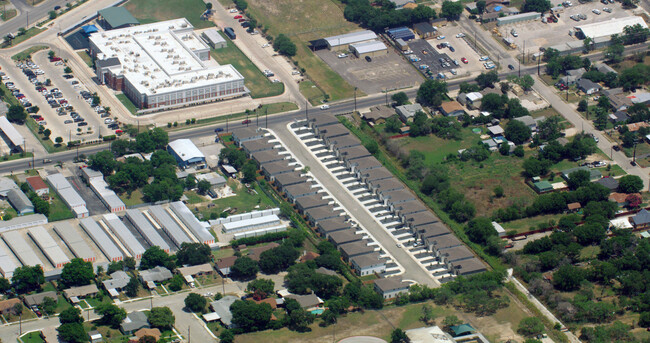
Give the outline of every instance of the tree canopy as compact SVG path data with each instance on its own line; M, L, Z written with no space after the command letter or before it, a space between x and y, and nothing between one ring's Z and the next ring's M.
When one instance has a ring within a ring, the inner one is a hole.
M140 269L144 270L153 268L157 266L163 266L168 267L170 262L170 258L168 254L158 246L152 246L146 250L142 256L140 264ZM167 269L173 269L172 267Z
M272 309L270 305L266 303L262 303L258 304L251 301L236 300L230 307L232 315L232 322L246 332L262 330L266 328L271 318L272 313Z
M297 51L296 45L293 43L289 37L283 34L279 34L273 42L273 48L281 54L290 57L295 55Z
M172 328L175 322L175 317L172 312L168 307L155 307L151 309L148 318L148 322L152 327L160 329L161 331L168 330Z
M39 264L35 266L25 266L19 267L15 269L11 280L14 288L17 293L21 294L30 292L36 290L40 290L40 285L44 283L45 281L43 270Z
M196 293L189 293L185 299L184 302L186 307L189 309L193 312L200 312L206 307L207 303L207 302L206 298Z
M206 263L210 262L212 257L212 253L210 248L207 244L197 243L191 243L183 242L179 250L176 254L176 258L179 265L197 265Z
M424 103L434 107L438 107L442 102L444 96L447 92L447 86L446 82L437 80L428 80L423 83L420 86L417 93L417 98L418 102Z
M87 285L91 283L94 278L94 273L92 263L86 262L80 258L74 258L68 263L63 266L61 277L61 281L68 287Z
M506 125L505 132L505 137L509 140L516 144L522 144L530 138L532 133L530 128L522 122L518 120L512 120Z

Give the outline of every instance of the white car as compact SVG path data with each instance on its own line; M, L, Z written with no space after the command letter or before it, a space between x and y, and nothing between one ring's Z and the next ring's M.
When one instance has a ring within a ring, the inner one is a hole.
M260 47L265 48L269 46L269 44L267 43L264 44Z
M344 58L348 57L348 55L344 53L340 54L339 53L338 58Z
M109 124L113 122L113 119L109 118L105 119L104 122L105 124Z
M4 75L3 77L2 75L2 80L8 80L11 78L8 76Z
M230 11L228 12L232 13L236 13L239 11L236 9L230 9Z
M460 33L456 35L456 38L461 38L465 37L465 34L464 33Z
M320 107L321 110L326 110L330 108L330 106L326 104L322 105Z
M612 11L610 8L606 7L604 7L603 10L604 12L611 13Z
M597 9L593 9L592 12L597 15L600 15L601 13L601 11Z
M442 36L438 36L437 38L438 40L442 40L446 38L447 37L440 35Z

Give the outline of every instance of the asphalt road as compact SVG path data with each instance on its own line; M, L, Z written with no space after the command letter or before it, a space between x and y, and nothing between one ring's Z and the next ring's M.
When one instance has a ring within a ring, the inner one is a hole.
M11 1L19 12L17 16L6 22L0 26L0 36L3 37L9 33L16 33L20 27L26 27L43 19L44 17L49 16L49 12L53 10L55 6L59 6L63 7L70 0L47 0L36 6L31 6L31 1L27 0L13 0Z

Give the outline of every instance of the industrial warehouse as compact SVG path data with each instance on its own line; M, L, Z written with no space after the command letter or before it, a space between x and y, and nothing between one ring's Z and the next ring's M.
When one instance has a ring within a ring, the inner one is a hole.
M215 61L207 62L210 58L210 48L193 30L193 26L184 18L94 33L89 38L91 55L97 59L96 72L99 82L124 93L141 109L177 107L242 96L248 93L248 89L244 86L244 77L231 65L217 66Z

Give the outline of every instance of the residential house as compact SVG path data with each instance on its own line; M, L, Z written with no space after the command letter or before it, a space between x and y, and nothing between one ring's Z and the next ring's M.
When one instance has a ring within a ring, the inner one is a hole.
M423 109L421 105L417 103L413 104L397 106L395 109L402 122L407 123L412 122L416 113L419 111L423 111Z
M431 38L435 36L437 31L430 23L426 22L421 22L413 25L413 30L419 35L421 39L427 39ZM406 1L413 2L415 1L409 0L398 0L401 1Z
M612 192L615 191L618 187L619 183L618 179L615 178L610 176L606 176L596 181L595 182L609 189L611 193Z
M383 106L370 107L370 112L362 113L361 117L370 123L375 124L380 124L385 123L387 119L395 115L395 110L390 107Z
M318 253L309 251L309 252L304 253L299 259L300 263L304 263L309 261L313 261L314 260L320 256Z
M461 246L452 247L445 249L443 249L437 252L437 258L443 263L449 267L451 263L473 258L474 258L474 254L466 247L461 245Z
M342 256L346 261L354 257L367 254L374 252L374 248L367 245L368 241L359 241L355 242L344 244L338 247L341 252Z
M357 235L353 229L348 229L346 230L342 230L330 233L328 239L335 246L339 246L348 243L354 242L361 241L363 237L361 235Z
M271 141L270 137L265 137L260 139L243 142L241 145L243 149L247 154L249 156L256 152L262 151L273 150L274 148L274 143L269 142Z
M530 128L530 130L534 132L537 131L538 120L529 115L525 115L527 116L518 117L513 119L523 123Z
M261 169L263 173L270 181L274 181L275 176L285 173L289 173L290 172L295 171L296 167L288 165L287 161L277 161L279 162L267 163L261 166Z
M47 194L49 194L49 188L47 184L43 181L43 179L38 176L32 176L34 177L30 177L26 178L26 181L31 189L39 196L43 196Z
M350 147L339 149L335 152L338 158L344 162L349 163L354 160L357 159L371 156L370 152L366 148L362 146L353 146L355 147Z
M250 249L249 254L248 252L248 257L256 261L260 261L260 256L263 252L279 247L279 243L272 242L262 246Z
M422 201L416 200L414 201L406 202L394 205L393 210L396 215L400 216L427 211L429 209L420 202Z
M340 122L334 114L326 113L324 114L320 114L313 116L309 117L308 127L314 130L331 125L340 124Z
M230 307L235 301L240 300L239 298L231 295L227 295L222 298L216 301L210 303L210 306L214 312L218 315L219 319L223 325L227 328L232 328L235 326L232 322L232 314L230 310Z
M333 205L329 204L328 205L312 208L305 211L307 219L316 227L320 221L340 217L345 214L341 211L335 210Z
M222 276L226 276L230 274L231 268L233 266L235 262L238 258L237 256L231 256L229 257L225 257L220 259L216 261L215 266L216 264L216 268Z
M180 274L184 277L190 276L194 277L214 274L214 270L212 266L208 263L201 264L192 266L182 267L177 269Z
M316 195L320 190L315 183L308 182L300 183L284 187L283 188L286 197L290 202L295 203L297 199L303 197L307 196Z
M650 226L650 213L647 209L642 209L634 216L630 218L630 222L631 222L635 229L645 228L649 226Z
M426 212L422 212L407 214L400 216L402 223L408 226L411 230L415 230L420 227L427 225L433 224L439 222L438 217L433 214L433 213L429 211L424 211Z
M482 94L478 92L472 92L468 93L460 93L457 97L457 101L462 104L466 106L470 109L478 108L480 107L483 94Z
M302 176L300 172L295 171L293 172L281 174L275 177L274 184L281 192L284 192L284 187L297 184L303 183L308 179Z
M463 107L459 102L455 101L446 101L448 102L443 102L440 107L440 110L443 115L457 117L462 115L465 114L464 108Z
M450 272L455 275L461 275L466 276L474 274L483 272L487 270L486 266L479 260L476 258L472 258L470 259L462 260L455 262L450 263L451 267Z
M646 92L637 91L637 92L631 95L630 98L633 104L641 104L650 105L650 93Z
M611 94L607 95L608 101L609 99L610 104L615 111L623 111L632 106L633 104L631 99L627 97L624 93L613 93L615 94ZM604 94L601 96L605 96Z
M618 74L617 71L608 65L602 62L598 62L593 65L599 72L606 74L611 72L612 73Z
M314 208L328 205L331 201L329 199L325 199L320 195L316 194L316 195L305 196L296 199L295 204L297 209L302 213L310 209Z
M325 140L326 142L332 139L343 136L349 135L350 131L343 125L339 123L330 125L324 127L320 127L315 130L315 134L321 139Z
M243 142L260 139L264 137L265 131L260 130L256 127L243 127L233 130L232 135L232 140L236 143L238 147L241 147Z
M147 316L144 312L137 311L129 313L120 326L120 331L125 335L132 335L137 331L143 328L150 328L148 321Z
M405 189L396 190L384 193L381 194L380 198L387 206L391 207L401 203L413 201L417 199L411 192Z
M314 294L300 295L291 294L282 298L286 299L293 299L297 301L300 306L304 309L308 310L316 308L322 305L324 301Z
M602 88L601 86L588 79L581 79L577 81L577 88L582 91L587 95L591 95L601 90Z
M609 119L615 124L624 123L629 119L629 116L626 111L620 110L608 115Z
M23 300L28 307L37 306L41 305L44 301L45 298L50 298L55 301L59 300L58 299L57 293L54 291L46 291L48 292L43 292L30 295L25 295Z
M393 191L400 190L405 188L403 184L395 178L391 178L387 179L369 182L369 190L374 193L378 195L384 194Z
M421 226L414 230L414 232L419 240L424 241L431 240L432 238L450 234L450 230L445 226L441 222L430 224Z
M350 223L346 222L344 217L337 217L339 218L334 218L320 221L317 223L316 228L317 232L323 237L328 238L330 233L338 231L347 229L351 227Z
M533 182L533 186L535 191L540 194L552 191L554 189L551 183L547 181L539 181L537 182Z
M352 135L347 135L338 137L326 140L326 144L331 150L336 151L344 148L357 146L361 146L361 141L356 137Z
M424 241L425 245L427 246L429 250L435 253L441 250L462 245L462 242L454 235L448 234L450 235L443 235L435 237L427 238Z
M104 287L113 298L119 296L119 292L128 284L131 278L126 272L122 271L117 271L111 274L110 273L111 278L102 282Z
M385 299L391 299L396 297L402 294L407 294L410 284L406 282L402 281L401 277L389 277L375 280L374 285L375 290Z
M487 147L489 151L494 151L498 150L498 146L497 142L494 141L494 139L487 139L482 141L482 143Z
M19 189L11 189L7 195L7 199L9 202L19 215L29 214L30 213L34 213L34 206L27 196Z
M21 300L18 298L11 298L13 299L9 299L0 301L0 312L2 315L6 315L11 314L15 305L21 303Z
M495 137L504 135L505 132L503 128L499 125L495 125L491 126L488 126L487 129L490 135L490 136Z
M66 299L70 300L74 304L78 303L80 298L83 298L96 295L99 290L95 284L88 285L69 288L64 290L63 293Z
M579 78L585 73L586 73L586 69L584 68L577 68L579 69L567 70L566 73L567 75L572 76Z
M386 265L385 260L381 259L379 253L372 252L368 254L356 256L351 258L350 260L352 267L358 276L362 276L374 274L380 274L386 271Z
M158 266L152 269L144 270L139 272L139 276L142 282L146 284L149 289L152 289L156 287L156 282L161 282L172 278L173 276L172 272L168 269L162 266Z

